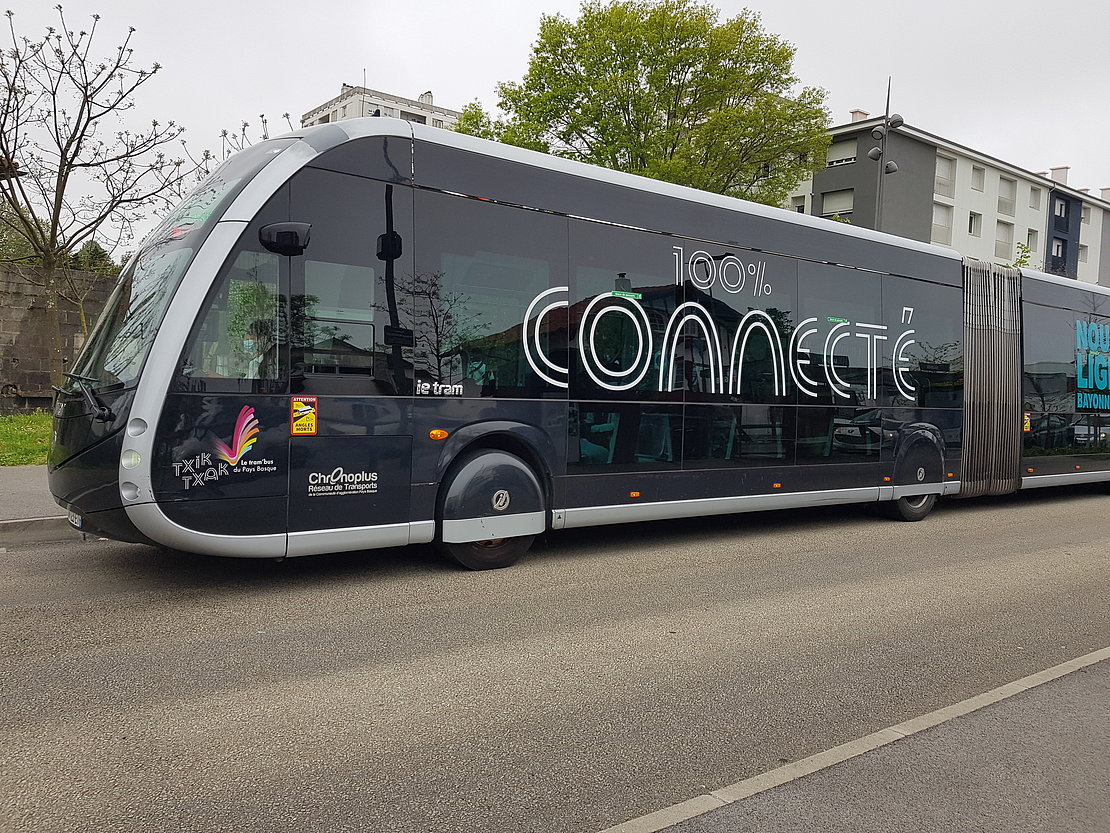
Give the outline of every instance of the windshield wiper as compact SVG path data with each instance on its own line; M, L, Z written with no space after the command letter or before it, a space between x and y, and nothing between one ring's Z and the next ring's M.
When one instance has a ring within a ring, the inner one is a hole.
M114 420L115 416L110 409L98 399L89 384L98 382L98 378L85 376L69 372L63 372L64 376L74 381L80 389L93 411L97 421L107 422Z

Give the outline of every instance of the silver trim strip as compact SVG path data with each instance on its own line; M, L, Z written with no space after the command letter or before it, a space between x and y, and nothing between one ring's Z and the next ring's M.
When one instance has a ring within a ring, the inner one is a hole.
M1021 489L1037 488L1064 485L1089 483L1110 481L1110 471L1086 471L1080 472L1022 477Z
M670 519L711 515L853 503L873 502L879 500L880 486L863 488L716 498L681 501L668 501L626 505L616 505L565 509L564 528L572 528L628 522Z
M892 487L892 499L930 494L944 494L945 483L923 483L921 484L911 484Z
M955 495L960 494L962 487L962 481L948 480L943 484L944 488L941 495Z
M442 525L442 540L448 543L461 543L544 533L546 517L543 511L527 513L452 520L443 520Z
M388 525L293 532L288 533L287 556L294 557L369 549L404 546L412 543L409 522Z
M153 503L145 503L126 507L128 517L140 531L161 544L186 551L210 555L252 558L280 558L286 555L286 533L266 535L240 536L198 532L179 525L164 515L159 506Z

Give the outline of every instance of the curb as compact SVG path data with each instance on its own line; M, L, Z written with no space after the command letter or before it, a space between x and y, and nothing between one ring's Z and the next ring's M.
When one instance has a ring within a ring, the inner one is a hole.
M65 516L40 518L0 521L0 549L13 545L56 542L81 534L71 526Z
M964 716L1102 661L1110 660L1110 647L1106 647L1054 666L957 703L919 716L778 768L605 829L600 833L655 833L736 802L740 802L766 791L860 756L884 746L901 741L925 730Z

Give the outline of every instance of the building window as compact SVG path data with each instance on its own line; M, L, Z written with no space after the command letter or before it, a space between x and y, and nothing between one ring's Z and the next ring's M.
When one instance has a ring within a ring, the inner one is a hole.
M799 197L793 197L791 200L791 206L792 210L798 213L805 213L806 209L805 204L805 199L804 195Z
M1013 238L1014 226L1009 223L998 221L996 227L995 258L1008 261L1012 258L1013 248Z
M821 216L830 217L837 215L842 218L852 213L854 206L854 189L846 189L837 191L827 192L822 195L822 205Z
M956 159L937 154L934 188L935 194L948 197L954 197L956 166Z
M1056 199L1054 203L1054 213L1056 217L1066 218L1068 213L1067 210L1067 201L1060 199Z
M985 173L985 169L978 166L972 166L972 188L977 191L984 191Z
M952 207L938 203L933 204L933 216L931 242L946 245L951 245L952 237Z
M832 167L855 162L857 155L857 138L852 138L847 140L833 142L829 147L827 155L827 167Z
M1081 222L1084 224L1090 224L1090 205L1083 205L1082 208Z
M1041 189L1034 187L1030 187L1030 193L1029 208L1036 210L1040 210L1041 202Z
M1066 245L1064 240L1059 238L1053 238L1052 245L1052 256L1055 258L1064 258L1066 253Z
M1006 177L1000 177L999 184L999 193L997 207L998 213L1009 216L1014 216L1015 212L1015 208L1017 184L1016 180L1010 179Z
M1037 229L1027 229L1026 247L1031 251L1037 251L1039 246L1039 235Z
M432 122L432 126L438 128L443 128L444 124L442 120L433 118Z
M1080 244L1079 248L1078 253L1079 262L1086 263L1088 258L1088 246L1086 245Z
M981 237L982 229L982 215L974 212L970 212L968 222L968 234L975 237Z

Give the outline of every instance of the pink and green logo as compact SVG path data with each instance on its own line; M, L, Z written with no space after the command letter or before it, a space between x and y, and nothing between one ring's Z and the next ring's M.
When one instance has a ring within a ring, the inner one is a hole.
M256 442L260 433L259 421L255 417L254 409L250 406L243 406L238 417L232 438L232 443L230 447L218 439L215 444L216 456L232 465L238 464Z

